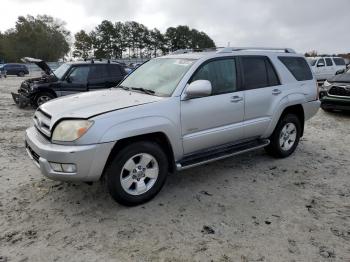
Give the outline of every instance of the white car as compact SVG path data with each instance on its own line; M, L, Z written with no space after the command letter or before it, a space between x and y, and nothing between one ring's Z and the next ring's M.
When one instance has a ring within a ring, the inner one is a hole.
M335 76L337 71L341 70L346 69L346 64L344 59L340 57L313 57L315 58L310 58L308 59L317 81L322 81L327 80Z

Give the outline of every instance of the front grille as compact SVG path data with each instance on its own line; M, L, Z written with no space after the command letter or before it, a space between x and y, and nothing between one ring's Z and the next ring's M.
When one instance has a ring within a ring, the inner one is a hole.
M39 163L39 159L40 157L31 147L27 145L27 150L28 148L29 152L33 158L35 162Z
M35 127L37 128L39 132L43 134L46 138L50 138L51 134L50 128L51 116L39 108L35 113L34 118L33 117Z
M350 98L350 86L334 86L328 91L329 95L340 96L349 96Z

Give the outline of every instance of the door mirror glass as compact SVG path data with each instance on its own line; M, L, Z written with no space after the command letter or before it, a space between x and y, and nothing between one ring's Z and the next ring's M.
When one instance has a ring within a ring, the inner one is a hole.
M185 91L185 99L197 98L201 97L210 96L212 93L212 86L209 80L198 80L193 82L188 85Z

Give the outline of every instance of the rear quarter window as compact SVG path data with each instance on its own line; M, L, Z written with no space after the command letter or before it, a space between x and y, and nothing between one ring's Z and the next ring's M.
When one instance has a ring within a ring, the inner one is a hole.
M296 80L301 81L313 80L313 76L309 66L305 58L301 57L279 56L279 59L286 67L296 79Z
M340 66L345 66L345 60L341 58L333 58L335 65Z

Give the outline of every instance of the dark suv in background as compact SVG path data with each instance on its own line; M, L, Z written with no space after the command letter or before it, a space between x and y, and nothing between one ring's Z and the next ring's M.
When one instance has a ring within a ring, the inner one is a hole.
M49 100L54 98L77 93L108 88L115 86L127 75L124 68L121 64L115 63L108 61L100 62L96 62L92 60L88 62L75 62L63 64L54 71L43 61L39 59L29 58L23 58L27 62L34 63L41 68L44 72L43 76L23 81L17 93L11 93L16 104L20 107L24 107L30 103L33 107L37 107Z
M23 77L24 76L30 73L26 65L22 64L10 63L7 64L4 64L0 65L0 71L5 72L5 75L15 75Z

